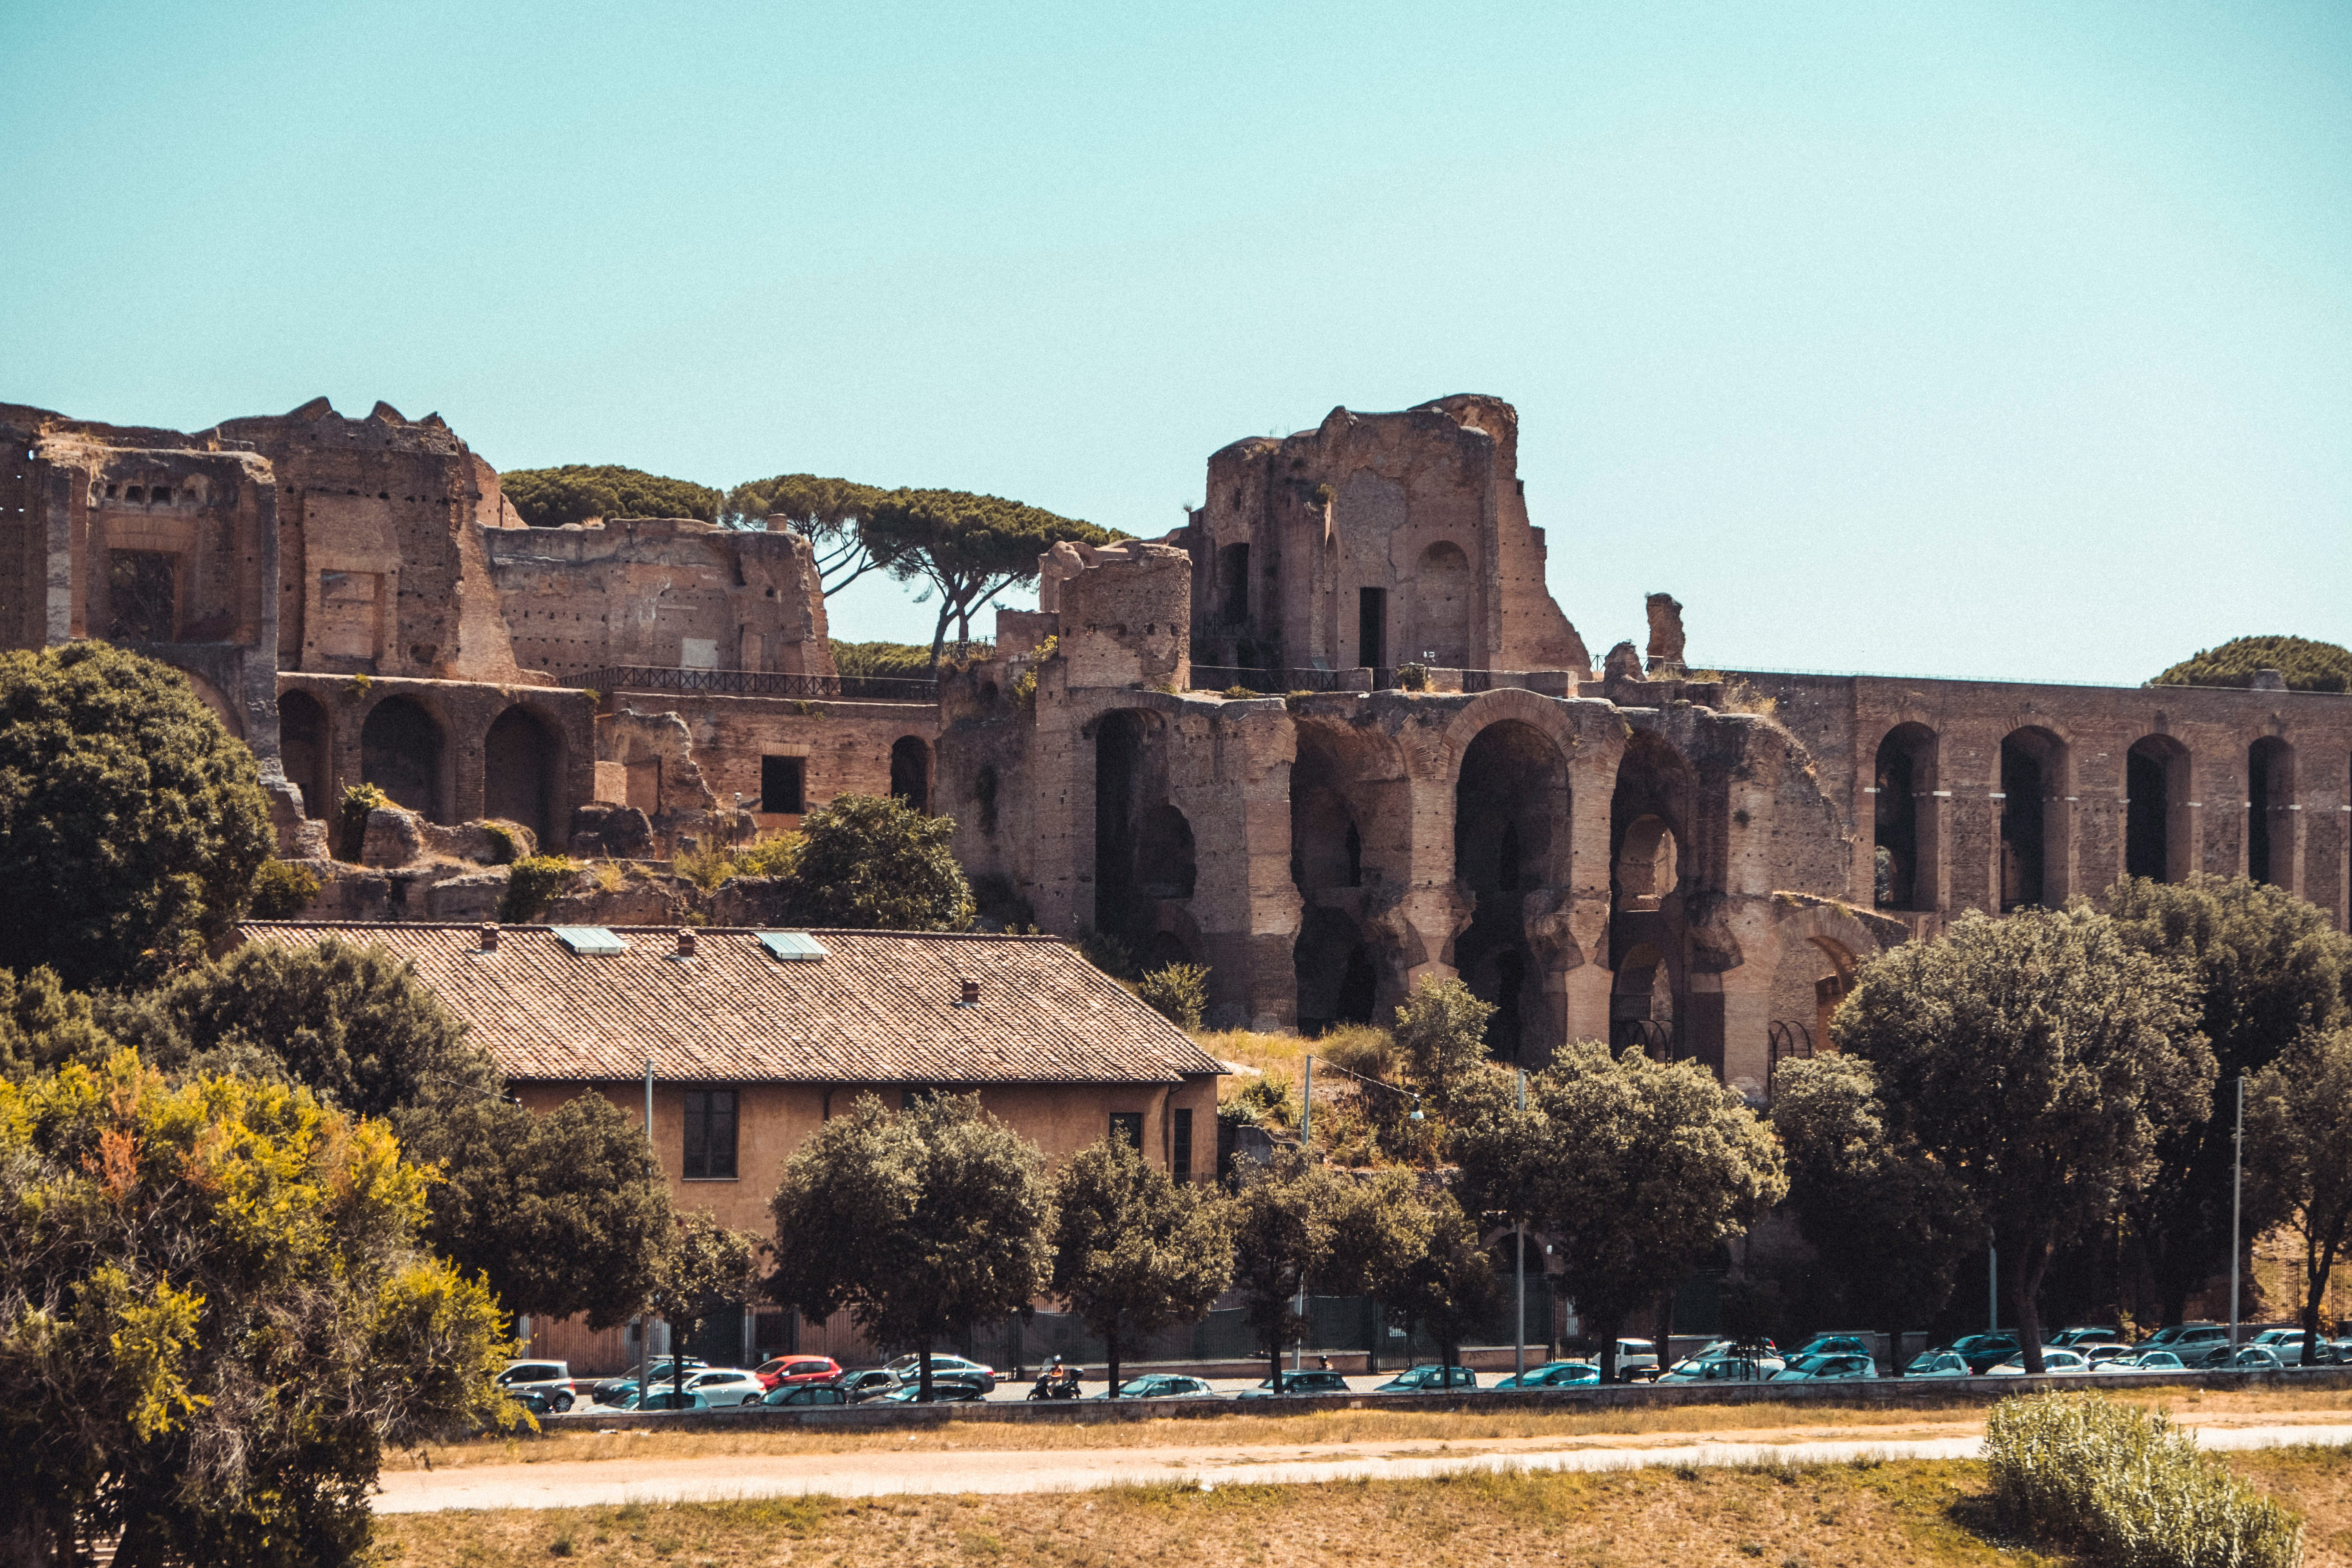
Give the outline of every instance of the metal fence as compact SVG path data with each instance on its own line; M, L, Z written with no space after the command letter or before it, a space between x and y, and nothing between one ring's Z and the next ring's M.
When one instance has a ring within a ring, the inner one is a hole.
M931 702L938 699L937 679L858 676L830 676L750 670L630 666L603 668L594 672L585 684L599 691L649 691L697 695L725 695L845 700Z

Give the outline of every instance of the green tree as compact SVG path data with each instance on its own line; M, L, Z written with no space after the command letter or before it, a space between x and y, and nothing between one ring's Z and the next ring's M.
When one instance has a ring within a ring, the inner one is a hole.
M1393 1037L1404 1060L1406 1077L1440 1112L1451 1108L1455 1089L1468 1078L1483 1070L1489 1062L1485 1033L1496 1009L1475 996L1460 979L1423 976L1407 1004L1396 1009Z
M812 543L824 595L830 595L870 572L891 564L887 555L877 556L860 524L877 500L888 492L877 488L841 479L805 474L790 474L739 484L727 492L721 516L738 527L753 527L766 518L780 517ZM929 664L919 674L929 677ZM844 645L835 644L837 657Z
M937 1096L894 1114L866 1094L847 1112L826 1121L793 1155L771 1205L782 1246L766 1288L772 1298L818 1320L845 1307L872 1343L919 1353L921 1398L931 1397L931 1353L938 1342L1025 1310L1051 1281L1050 1196L1037 1148L981 1109L978 1097Z
M2352 1240L2352 1029L2306 1037L2253 1079L2248 1089L2246 1154L2249 1177L2303 1244L2305 1280L2301 1321L2305 1333L2302 1364L2315 1364L2321 1310L2334 1267Z
M970 928L974 908L970 886L950 848L954 821L921 813L899 799L845 793L804 817L796 860L784 880L786 900L795 920L810 925L866 930L961 931Z
M22 972L46 963L75 989L136 983L193 956L226 931L243 911L256 873L275 845L253 755L227 732L177 670L97 642L43 650L0 653L0 879L9 895L0 905L0 966Z
M723 497L714 489L622 466L607 465L569 465L547 468L513 470L499 476L500 490L527 523L534 527L553 527L601 518L610 520L653 517L717 519Z
M1117 1398L1123 1361L1145 1341L1171 1324L1197 1321L1226 1288L1232 1279L1234 1215L1229 1199L1178 1183L1148 1163L1125 1139L1113 1136L1078 1152L1059 1172L1054 1183L1053 1288L1107 1347L1110 1397Z
M1659 1300L1786 1194L1787 1184L1780 1145L1741 1098L1694 1062L1658 1064L1634 1049L1613 1060L1600 1042L1570 1044L1528 1082L1527 1108L1491 1102L1457 1136L1464 1202L1473 1212L1529 1222L1549 1238L1565 1265L1567 1285L1601 1348L1603 1380L1616 1375L1616 1341L1633 1311Z
M1234 1287L1243 1294L1244 1321L1256 1332L1268 1355L1269 1373L1279 1386L1282 1349L1299 1341L1309 1323L1297 1310L1297 1300L1308 1280L1332 1273L1339 1223L1351 1196L1346 1179L1295 1150L1279 1149L1271 1163L1244 1172L1237 1195Z
M1143 974L1134 986L1137 996L1181 1029L1193 1030L1200 1028L1207 1001L1208 966L1178 962L1169 963Z
M1903 1374L1902 1335L1906 1327L1929 1323L1950 1298L1960 1263L1984 1233L1966 1188L1916 1142L1892 1134L1878 1095L1876 1069L1859 1058L1833 1055L1785 1064L1777 1070L1770 1115L1786 1153L1790 1203L1802 1234L1839 1285L1846 1305L1863 1321L1887 1332L1894 1374Z
M121 1532L116 1561L129 1568L200 1562L292 1565L353 1561L367 1542L371 1492L385 1447L456 1435L509 1411L490 1383L506 1346L489 1295L418 1246L426 1175L403 1161L386 1125L341 1116L300 1089L213 1076L173 1086L123 1050L94 1071L77 1061L0 1091L0 1364L10 1395L0 1406L0 1558L18 1563L71 1563L77 1539Z
M2341 646L2288 636L2244 637L2200 652L2155 676L2148 686L2184 685L2249 688L2256 672L2266 668L2280 670L2290 690L2337 692L2352 691L2352 651Z
M94 1068L114 1052L119 1043L99 1019L91 997L65 988L52 969L41 967L20 978L6 970L0 970L0 1078L22 1080L37 1071L51 1071L71 1060Z
M871 500L860 524L860 538L895 580L923 584L921 600L936 595L939 606L930 657L936 665L950 623L960 626L960 639L969 642L971 617L1006 589L1035 581L1039 556L1062 541L1104 545L1122 536L1095 525L1002 498L950 490L898 489Z
M1454 1366L1465 1334L1488 1318L1499 1300L1499 1284L1492 1258L1480 1244L1480 1230L1450 1190L1427 1184L1416 1172L1392 1167L1355 1184L1344 1197L1336 1219L1330 1279L1373 1298L1388 1323L1410 1336L1421 1328L1437 1339L1443 1365Z
M2352 980L2352 939L2334 930L2328 912L2269 884L2198 874L2177 885L2126 879L2110 890L2110 912L2127 942L2186 971L2193 981L2200 1024L2215 1058L2215 1082L2225 1085L2263 1070L2296 1044L2345 1023L2347 984ZM2194 1105L2189 1118L2158 1122L2153 1166L2135 1202L2133 1234L2157 1289L2163 1322L2179 1322L2189 1296L2227 1262L2231 1226L2232 1118L2207 1116Z
M674 1231L661 1254L649 1302L656 1315L670 1325L680 1351L707 1318L728 1308L748 1304L758 1292L761 1283L763 1257L771 1250L767 1242L756 1236L722 1227L707 1212L687 1211L677 1213ZM686 1369L683 1355L672 1357L673 1392L682 1391Z
M2117 1215L2153 1172L2158 1129L2203 1115L2214 1078L2213 1054L2198 1029L2193 984L2179 968L2135 946L2117 923L2077 902L2060 911L2025 911L1996 921L1972 913L1953 925L1940 942L1903 944L1866 964L1832 1025L1837 1047L1874 1066L1892 1135L1915 1143L1966 1186L1993 1233L2028 1371L2042 1370L2038 1295L2054 1249Z

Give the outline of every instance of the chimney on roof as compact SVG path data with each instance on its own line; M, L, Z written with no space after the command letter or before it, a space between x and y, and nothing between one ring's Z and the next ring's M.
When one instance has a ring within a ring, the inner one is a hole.
M499 950L499 928L496 922L485 922L478 927L479 952L486 953L496 953Z
M696 935L691 927L679 927L677 933L677 957L682 959L696 957Z
M971 978L965 978L961 981L961 1000L956 1005L966 1008L978 1007L981 998L981 989L979 980Z

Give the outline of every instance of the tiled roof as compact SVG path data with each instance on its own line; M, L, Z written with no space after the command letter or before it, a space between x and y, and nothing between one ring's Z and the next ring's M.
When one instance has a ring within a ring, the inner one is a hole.
M677 928L613 928L628 944L612 956L575 954L546 926L501 926L496 952L482 952L477 924L252 921L240 928L247 942L292 947L331 939L379 946L406 962L515 1080L604 1081L637 1079L650 1053L657 1078L670 1081L963 1084L1160 1082L1223 1070L1194 1041L1059 941L1047 937L821 931L813 933L830 954L818 962L780 962L746 929L696 928L696 956L678 958ZM979 1005L958 1006L964 979L980 983Z

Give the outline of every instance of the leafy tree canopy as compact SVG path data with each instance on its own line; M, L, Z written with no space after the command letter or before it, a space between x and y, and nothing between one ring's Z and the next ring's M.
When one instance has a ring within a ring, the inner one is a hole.
M544 468L514 470L499 475L500 490L527 523L535 527L554 527L597 519L653 518L695 518L709 521L718 519L723 498L715 489L626 467L609 465L571 465Z
M2217 1085L2261 1071L2294 1045L2347 1022L2347 988L2352 985L2352 939L2335 930L2328 912L2269 884L2197 874L2176 885L2128 879L2110 891L2110 912L2126 940L2142 951L2182 968L2191 979L2200 1027L2215 1057ZM2209 1275L2226 1265L2230 1236L2233 1118L2200 1116L2158 1127L2154 1167L2137 1204L2135 1235L2145 1255L2165 1322L2179 1321L2189 1298Z
M846 479L806 474L788 474L736 485L725 496L721 516L737 527L758 527L763 519L779 518L812 542L824 592L828 596L888 563L887 553L877 555L860 525L887 490ZM887 671L850 671L845 665L842 673L894 673ZM837 658L843 645L835 645Z
M2333 644L2288 636L2242 637L2200 653L2164 670L2147 683L2151 686L2179 685L2250 688L2257 670L2278 668L2290 689L2329 692L2352 691L2352 651Z
M932 651L923 646L887 642L846 642L835 640L830 646L837 671L844 676L929 679L934 676Z
M866 1094L847 1111L825 1121L792 1156L772 1204L777 1235L793 1240L780 1250L767 1288L772 1298L818 1320L845 1307L871 1343L919 1353L922 1397L930 1397L932 1349L973 1327L1023 1310L1050 1282L1050 1194L1038 1149L980 1107L978 1097L938 1096L895 1114Z
M1496 1008L1476 997L1460 979L1423 977L1407 1004L1395 1009L1394 1040L1403 1057L1407 1079L1440 1110L1448 1109L1464 1080L1483 1069L1488 1060L1485 1032Z
M853 929L917 931L961 931L970 928L974 909L970 885L950 849L953 819L929 816L896 798L844 794L805 816L800 844L785 882L785 896L794 920L810 925Z
M1903 944L1867 963L1832 1026L1837 1048L1874 1066L1891 1132L1916 1144L1965 1185L1991 1228L2028 1371L2041 1371L2038 1296L2053 1251L2116 1213L2153 1173L2158 1129L2200 1119L2208 1112L2215 1060L2198 1026L2193 982L2178 967L2137 948L2118 923L2078 901L2061 910L1962 918L1937 942Z
M490 1381L506 1349L488 1293L419 1247L426 1175L401 1160L389 1128L328 1110L304 1089L226 1078L196 1078L175 1089L125 1050L94 1071L79 1063L0 1088L0 1209L10 1216L0 1260L0 1359L10 1394L0 1408L0 1542L14 1561L71 1561L76 1541L121 1531L119 1561L285 1564L350 1561L366 1544L372 1489L385 1446L453 1436L500 1413Z
M757 1235L725 1228L706 1212L686 1211L676 1215L675 1227L660 1255L651 1298L653 1311L677 1331L679 1345L691 1339L703 1320L726 1308L750 1302L759 1291L768 1243ZM673 1390L682 1390L686 1369L683 1358L672 1358Z
M2313 1365L2322 1331L2319 1314L2333 1270L2352 1241L2352 1028L2301 1039L2252 1081L2247 1101L2249 1175L2268 1199L2265 1206L2284 1216L2289 1230L2303 1243L2305 1281L2300 1321L2305 1332L2302 1363Z
M1196 1321L1209 1310L1232 1279L1234 1216L1230 1201L1197 1187L1179 1184L1146 1162L1127 1140L1113 1136L1079 1152L1059 1172L1055 1182L1053 1288L1107 1347L1111 1397L1117 1397L1122 1363L1143 1341L1171 1324Z
M1465 1335L1491 1313L1500 1296L1493 1259L1480 1245L1480 1230L1449 1189L1427 1186L1412 1171L1391 1167L1355 1185L1340 1206L1336 1225L1330 1279L1360 1289L1378 1302L1390 1324L1410 1335L1423 1328L1437 1338L1444 1364L1454 1365Z
M898 581L921 583L925 597L937 595L939 609L931 651L935 664L950 624L958 624L961 639L969 641L971 618L1005 589L1036 580L1039 556L1062 541L1104 545L1124 536L1092 524L1001 498L950 490L897 490L877 499L861 524L860 535L877 562Z
M200 952L205 942L223 935L244 910L255 874L275 844L252 753L232 737L176 669L103 644L84 642L35 652L0 653L0 966L22 972L45 963L77 990L136 983Z
M1256 1333L1278 1384L1282 1350L1300 1338L1308 1323L1296 1310L1297 1298L1309 1278L1343 1287L1347 1282L1334 1268L1339 1226L1354 1196L1348 1179L1295 1150L1277 1150L1272 1163L1253 1168L1244 1174L1237 1197L1234 1288L1243 1296L1244 1321Z

